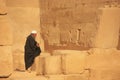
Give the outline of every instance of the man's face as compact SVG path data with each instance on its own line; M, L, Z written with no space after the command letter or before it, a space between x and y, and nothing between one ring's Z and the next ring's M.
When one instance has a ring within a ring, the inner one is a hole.
M38 34L32 34L35 39L37 35Z

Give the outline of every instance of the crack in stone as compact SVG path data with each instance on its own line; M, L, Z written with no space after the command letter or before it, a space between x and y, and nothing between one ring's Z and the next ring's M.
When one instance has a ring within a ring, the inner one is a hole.
M3 13L0 13L0 17L2 15L4 15L2 16L7 15L7 13L1 14Z

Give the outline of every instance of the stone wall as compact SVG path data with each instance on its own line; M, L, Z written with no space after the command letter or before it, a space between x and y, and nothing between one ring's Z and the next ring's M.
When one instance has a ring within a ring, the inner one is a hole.
M56 0L51 1L47 0L41 0L40 7L41 5L41 26L45 42L48 45L46 46L50 45L61 46L67 47L67 49L71 49L69 47L70 45L74 46L78 46L82 49L87 48L87 49L95 46L94 41L95 36L98 29L100 17L98 16L101 14L101 10L99 10L99 8L104 7L105 4L112 4L116 5L120 2L117 0L82 0L77 1L75 0L60 0L62 1ZM47 47L48 50L51 47ZM77 47L76 48L77 50Z
M120 79L119 74L120 76L119 69L120 65L119 64L120 59L119 58L120 55L119 54L120 52L115 49L100 49L95 48L88 51L84 51L66 50L55 50L51 56L49 55L42 57L44 54L40 57L40 64L39 68L40 68L37 73L37 75L43 76L48 80L118 80ZM42 65L41 63L42 61Z
M17 69L24 70L24 47L27 36L30 35L31 31L33 30L37 30L38 34L37 37L37 41L39 42L43 52L44 50L44 46L43 41L40 35L40 15L39 0L12 0L13 1L9 0L6 0L6 4L8 8L8 15L10 19L10 21L12 25L13 29L13 44L12 49L13 53L14 65L14 69Z
M57 4L58 0L51 1L47 0L46 1L42 0L41 1L41 24L42 32L44 33L44 37L46 41L47 43L48 41L48 45L57 45L55 46L61 45L61 46L65 45L72 44L80 46L87 48L92 47L93 45L92 43L95 36L96 30L97 32L98 16L98 11L96 5L94 5L95 7L91 6L93 5L89 3L91 2L85 2L85 3L81 1L76 1L68 0L60 1Z
M13 70L13 66L12 55L12 43L13 45L12 40L12 26L10 22L10 20L8 16L8 13L5 1L4 0L0 0L0 33L1 31L0 38L1 36L0 45L0 57L1 55L0 60L0 66L1 64L0 69L0 77L8 77L12 74Z
M120 12L120 8L118 7L113 7L115 6L111 7L110 7L106 5L105 8L100 8L101 12L100 19L100 25L99 25L96 37L95 43L95 47L100 48L116 48L118 44L119 36L120 22L119 24L120 20L120 14L119 16Z
M38 57L38 61L35 67L37 74L38 75L42 76L44 80L120 80L120 71L119 66L120 58L119 60L120 55L120 51L116 50L117 44L118 43L120 15L120 8L116 4L118 3L111 0L112 2L109 0L81 0L77 1L69 0L61 0L58 4L58 0L52 0L54 1L46 0L37 0L31 1L25 0L7 0L6 4L7 4L8 11L7 12L4 0L0 0L0 33L1 31L0 38L1 36L0 45L1 56L0 61L0 65L4 65L3 66L0 67L0 77L8 77L12 72L12 68L22 70L24 70L24 45L26 37L28 36L33 29L37 30L40 34L42 32L42 36L38 34L37 40L40 44L43 51L44 50L43 43L42 37L44 38L45 42L48 45L61 46L65 49L64 46L72 46L72 49L76 44L79 51L75 50L56 50L51 53L42 52L40 57ZM80 50L81 47L88 47L86 48L94 47L89 50L81 51ZM17 77L9 80L18 80L22 77ZM111 4L105 7L104 8L103 4ZM12 52L13 54L13 62L12 59ZM31 76L27 79L30 80ZM42 78L38 77L37 80ZM102 7L102 9L98 8ZM24 78L23 80L28 78ZM14 65L11 64L14 63ZM5 35L4 33L5 30Z

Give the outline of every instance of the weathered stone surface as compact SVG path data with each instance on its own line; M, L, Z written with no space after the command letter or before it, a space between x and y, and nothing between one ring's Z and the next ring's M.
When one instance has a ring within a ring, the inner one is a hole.
M0 59L0 66L1 64L0 69L0 77L6 77L10 76L13 70L13 64L12 60L13 62L12 58L12 54L11 51L12 53L11 46L0 46L0 53L1 51L0 56L1 56Z
M45 57L49 57L50 55L50 53L48 53L42 52L39 57L38 63L37 61L38 66L36 70L36 74L38 75L42 75L45 74Z
M8 78L11 80L46 80L48 79L43 76L36 76L35 72L27 73L29 72L20 72L16 71Z
M9 6L14 7L27 7L36 8L40 7L39 2L40 4L39 0L30 1L28 0L11 0L13 1L9 0L6 0L6 3L9 8Z
M0 80L11 80L8 78L0 78Z
M17 52L15 53L13 53L13 64L14 70L18 70L23 71L25 70L25 66L24 57L24 53L22 52L18 52L20 53Z
M67 54L65 55L70 54L76 54L83 53L87 53L87 49L86 51L72 50L54 50L52 54L53 55L58 55Z
M62 75L46 75L45 77L49 80L88 80L89 78L89 71L84 71L84 72L80 74L76 74Z
M62 68L61 64L62 66L61 61L61 56L57 55L58 56L51 56L45 57L45 67L44 65L45 69L45 74L61 74L62 72Z
M43 41L39 38L41 38L40 35L40 13L39 4L39 0L29 1L29 4L28 1L20 0L12 0L14 1L7 0L6 3L8 7L9 14L8 14L11 20L11 22L14 28L13 29L13 37L14 35L13 40L14 38L13 45L14 43L13 48L13 52L20 51L24 52L22 51L24 51L24 46L26 38L31 32L33 30L37 30L38 34L37 36L37 40L40 44L41 48L42 47L42 50L44 50L44 48L42 46L43 46L44 46ZM42 44L41 46L41 42Z
M5 0L0 0L0 14L3 15L7 13L7 11L6 8L7 10Z
M62 71L66 74L80 73L82 73L84 71L85 67L85 54L78 54L80 55L76 54L74 55L67 55L63 57L63 70L65 71Z
M46 78L49 80L65 80L64 77L64 75L46 75Z
M119 33L119 29L120 15L120 8L115 7L111 8L112 7L108 8L110 7L106 8L102 8L101 10L102 12L100 16L100 21L97 34L96 37L95 43L95 47L100 48L116 48L118 44Z
M119 65L120 57L119 59L120 55L119 52L120 54L120 52L114 49L94 49L96 50L92 50L94 51L90 53L94 53L88 56L87 57L87 63L86 67L88 68L95 69L111 69L118 68L119 71L120 63Z
M119 54L120 52L114 49L94 49L88 57L87 55L87 63L86 68L90 70L90 76L91 74L90 80L97 80L95 79L100 80L118 80L120 79L119 75L120 77L120 73L119 70L120 72L119 66L120 68L119 60L120 62L120 54Z
M91 54L100 54L107 53L107 54L116 52L119 53L119 52L120 51L115 48L103 49L105 48L90 48L92 49L88 50L88 53Z
M22 77L24 78L20 77L12 78L9 80L48 80L44 77L38 76L40 77Z
M1 35L0 33L1 40L0 41L0 45L12 45L12 28L8 18L8 16L0 16L0 29Z
M89 80L89 72L84 73L84 72L81 74L75 74L69 75L65 75L65 79L63 80Z
M40 54L40 57L47 57L51 55L51 53L43 52Z
M66 0L62 1L56 0L52 1L52 2L48 0L44 1L45 0L41 0L40 6L41 8L41 26L43 34L45 37L47 43L45 44L51 45L51 43L55 43L56 41L56 44L52 44L52 45L57 46L59 45L64 46L64 43L68 49L70 44L77 46L82 46L82 48L88 48L93 47L93 42L96 35L98 23L99 23L98 12L99 12L98 7L99 6L104 3L101 2L103 1L97 0L98 1L94 0L87 1L79 0L80 1L72 0ZM53 26L54 27L54 23L55 21L58 26L56 26L55 30L52 30ZM75 48L77 47L73 47ZM55 3L57 4L54 4Z
M49 33L49 37L48 40L49 38L48 43L51 45L60 44L60 28L58 28L58 24L54 23L56 24L51 25L51 32Z
M40 56L36 57L33 65L32 64L32 69L34 72L35 70L38 75L40 74L43 74L44 68L44 57L50 56L50 53L46 53L42 52ZM25 69L24 55L24 52L19 52L21 51L13 53L13 57L14 69L17 70L24 71Z
M43 75L45 70L44 66L45 66L44 62L45 63L44 57L42 57L40 56L38 64L39 66L37 70L36 69L36 74L39 75Z
M38 41L41 46L41 43L40 34L40 26L39 28L40 23L39 12L40 14L39 9L40 8L32 8L26 7L28 8L22 7L8 7L9 15L9 16L11 20L11 22L13 26L13 41L14 39L13 44L14 44L13 47L13 53L17 52L18 51L23 52L24 50L24 46L27 36L30 35L31 31L33 30L37 30L38 33L37 38L36 40Z
M91 71L91 75L89 79L90 80L120 80L120 69L119 71L117 67L117 69L113 68L115 69L91 69L90 73Z
M73 74L82 73L84 71L86 62L86 57L88 53L84 51L80 51L68 50L58 50L54 51L53 55L61 55L62 57L62 69L64 74Z

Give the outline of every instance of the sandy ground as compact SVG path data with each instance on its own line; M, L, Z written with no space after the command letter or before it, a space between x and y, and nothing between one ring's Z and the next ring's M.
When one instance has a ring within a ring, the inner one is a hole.
M29 73L27 72L14 71L12 75L8 78L0 78L0 80L48 80L43 76L36 76L36 73L34 72Z

